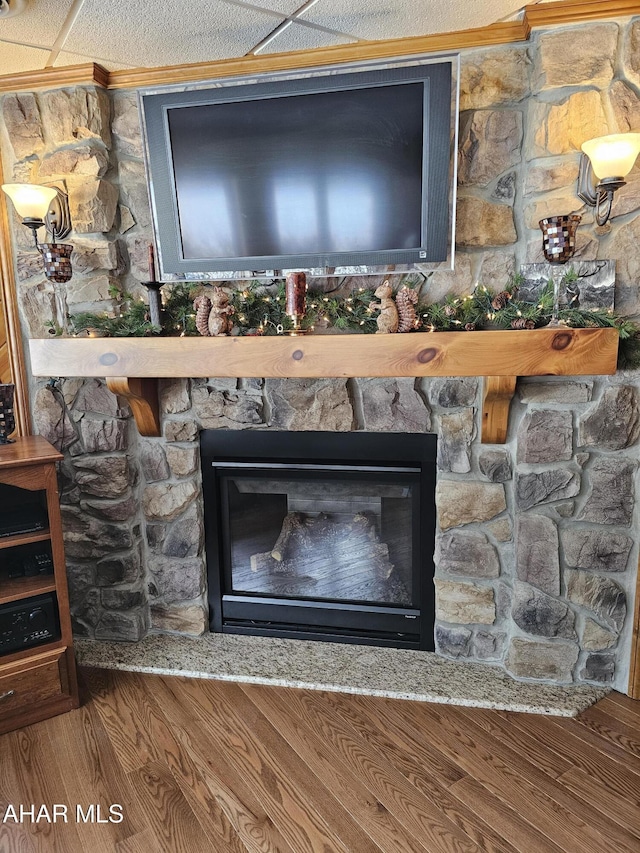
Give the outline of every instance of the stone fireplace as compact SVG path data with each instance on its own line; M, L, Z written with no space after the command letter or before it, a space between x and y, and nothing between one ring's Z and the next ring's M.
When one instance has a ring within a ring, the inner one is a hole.
M401 444L405 435L437 434L435 577L435 649L441 657L487 663L523 679L612 685L626 691L638 554L638 477L640 418L637 371L620 371L613 377L533 378L519 381L504 446L480 443L480 387L476 379L197 379L163 380L161 387L162 438L141 438L127 406L96 379L67 379L53 386L34 381L31 390L35 429L64 450L62 501L74 625L78 636L135 641L152 631L196 635L208 630L208 603L199 431L385 433ZM609 132L640 129L640 20L624 18L534 31L530 42L462 52L458 219L455 270L416 270L420 290L434 303L450 293L463 297L479 282L497 289L524 263L541 261L540 217L580 209L576 194L577 150L583 140ZM142 297L151 229L135 91L82 87L6 94L2 98L4 180L66 181L74 226L74 275L68 291L70 310L117 310L125 292ZM577 258L615 260L617 310L639 316L640 197L637 166L626 187L618 193L610 226L598 230L587 212L578 231ZM54 296L41 274L40 260L17 222L11 231L25 337L47 337ZM382 282L354 277L349 280L316 279L309 286L331 294ZM404 278L388 273L395 288Z

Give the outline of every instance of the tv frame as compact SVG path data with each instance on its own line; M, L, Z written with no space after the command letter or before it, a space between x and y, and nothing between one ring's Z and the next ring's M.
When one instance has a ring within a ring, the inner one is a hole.
M139 105L145 145L145 161L160 276L165 281L256 278L273 278L292 270L303 270L314 276L379 274L385 272L453 268L456 180L456 159L454 155L457 140L459 57L454 56L384 63L373 68L371 64L258 77L223 79L187 89L171 87L139 92ZM423 120L423 140L422 234L428 235L425 244L411 249L382 250L226 258L186 259L182 258L177 195L175 185L167 114L171 109L221 103L235 103L262 98L273 98L417 82L423 82L427 107Z

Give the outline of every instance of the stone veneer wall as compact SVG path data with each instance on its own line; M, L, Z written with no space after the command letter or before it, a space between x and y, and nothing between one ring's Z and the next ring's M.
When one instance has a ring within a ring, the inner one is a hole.
M163 439L141 439L122 404L97 380L65 380L60 394L34 381L32 398L36 429L66 451L62 466L64 527L74 622L77 635L137 640L150 629L198 634L207 628L198 432L199 428L436 431L439 435L436 647L443 656L491 662L522 678L610 683L625 691L638 549L638 475L640 419L638 371L610 377L520 380L506 446L479 445L479 382L471 379L166 381L162 387ZM575 193L579 145L586 139L612 131L640 130L640 18L537 31L529 44L464 52L462 56L458 226L456 271L424 272L423 288L434 301L451 292L467 294L478 281L499 288L522 262L542 260L538 218L581 209ZM6 180L66 181L74 226L74 277L69 285L70 310L116 310L123 291L140 294L151 227L135 92L103 92L92 87L8 95L2 99L2 149ZM584 209L576 257L617 260L617 307L637 317L640 313L640 167L635 168L627 186L618 194L611 224L600 230ZM54 300L27 232L14 221L13 233L20 301L26 336L46 337ZM315 284L328 291L335 283L322 279Z

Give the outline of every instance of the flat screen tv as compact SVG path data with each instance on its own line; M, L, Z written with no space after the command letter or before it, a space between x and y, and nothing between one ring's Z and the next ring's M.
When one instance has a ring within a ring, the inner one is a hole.
M297 269L428 264L446 261L451 244L450 175L452 112L452 62L443 62L226 85L214 88L141 94L141 104L147 148L147 168L162 277L189 279L212 273L233 275Z

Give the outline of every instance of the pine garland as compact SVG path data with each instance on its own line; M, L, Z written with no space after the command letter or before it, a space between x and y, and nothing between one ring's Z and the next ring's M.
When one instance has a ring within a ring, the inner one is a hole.
M517 274L504 290L496 291L480 284L466 297L449 296L440 304L419 303L416 308L419 325L413 333L440 331L480 331L484 329L530 329L547 326L553 316L554 294L553 282L549 280L535 303L518 299L518 291L523 279ZM211 292L211 286L200 283L179 283L169 288L164 301L162 329L150 324L147 303L126 293L116 315L80 313L71 317L74 333L81 334L92 330L104 336L197 335L194 299ZM234 335L277 335L292 328L292 322L285 312L285 285L280 279L268 285L252 280L241 290L234 290L229 295L233 309ZM375 295L372 289L361 288L345 298L310 291L307 295L307 313L302 324L307 329L322 327L353 333L375 333L377 314L369 306ZM608 327L617 329L620 337L619 366L625 369L640 368L640 327L631 320L604 309L589 310L568 306L558 309L557 316L559 321L572 328ZM561 281L566 286L576 279L571 269ZM402 285L410 287L412 282L405 280Z

